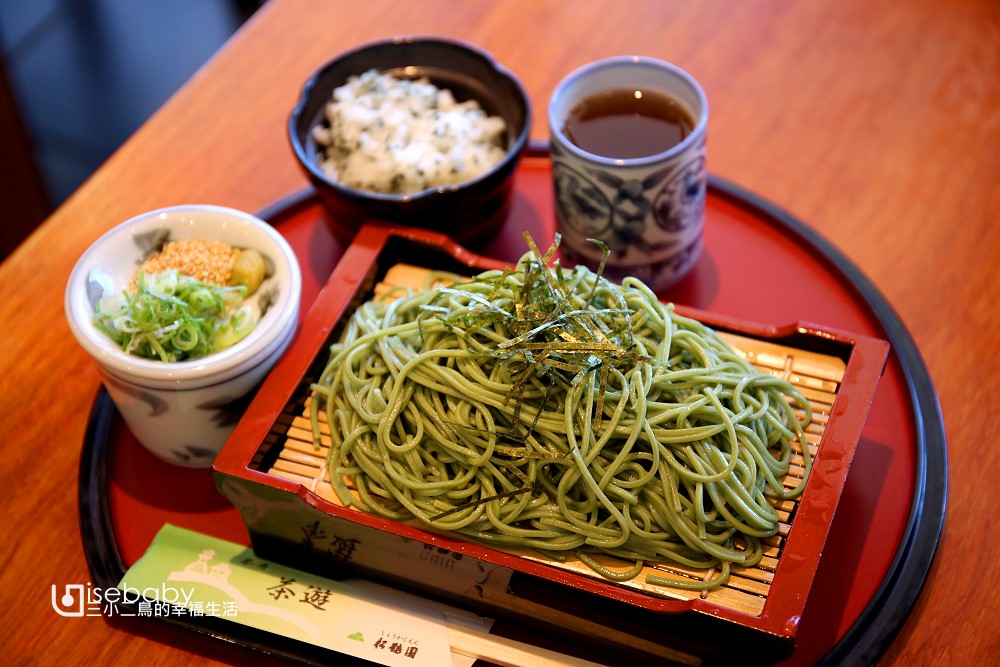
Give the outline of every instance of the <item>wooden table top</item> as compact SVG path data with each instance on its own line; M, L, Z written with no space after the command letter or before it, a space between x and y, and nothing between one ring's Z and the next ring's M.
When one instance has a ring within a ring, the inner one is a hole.
M533 101L533 138L547 138L545 107L554 84L579 64L628 52L660 57L684 67L702 82L710 101L709 170L782 206L840 248L885 295L911 333L930 371L943 410L949 446L950 479L947 522L924 592L881 664L987 664L1000 652L999 560L993 557L991 490L1000 476L1000 458L981 453L995 441L1000 343L1000 224L1000 5L991 0L878 3L819 0L798 3L718 1L709 3L523 0L312 2L308 0L272 0L28 240L0 266L0 411L0 487L6 489L8 538L0 545L0 614L3 624L0 653L40 665L64 660L134 664L237 663L246 657L239 650L173 630L137 633L93 618L67 620L53 613L49 586L89 580L77 523L76 479L88 413L100 381L94 365L70 335L62 310L64 286L75 260L103 231L139 212L177 203L211 203L255 211L305 185L285 135L285 121L303 79L326 58L360 42L401 32L461 37L486 49L519 75Z

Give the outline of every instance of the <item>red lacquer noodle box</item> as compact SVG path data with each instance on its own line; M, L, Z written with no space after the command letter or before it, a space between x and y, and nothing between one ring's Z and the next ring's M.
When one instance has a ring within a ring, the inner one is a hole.
M780 533L768 541L761 565L734 573L727 585L708 594L604 580L572 561L561 563L529 551L503 551L342 506L323 477L323 453L313 448L307 408L311 382L326 363L329 345L339 332L338 325L402 267L471 274L505 264L475 254L432 232L371 223L364 226L343 256L308 313L291 348L268 377L213 466L217 487L239 509L257 555L332 577L371 576L484 613L508 616L553 628L572 637L616 645L627 655L685 663L745 654L749 648L769 662L789 654L868 411L887 358L888 344L882 340L805 322L752 323L677 306L677 311L713 327L754 365L792 381L813 405L814 421L806 433L816 459L801 497L775 505L782 519ZM433 575L419 564L428 559L450 559L452 576Z

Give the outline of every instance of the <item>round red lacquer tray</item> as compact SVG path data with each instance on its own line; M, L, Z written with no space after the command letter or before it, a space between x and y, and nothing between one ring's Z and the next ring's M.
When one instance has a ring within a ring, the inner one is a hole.
M795 653L783 665L872 663L892 641L918 596L935 551L944 517L947 482L946 443L940 411L930 377L907 331L881 294L845 257L812 230L783 211L730 184L712 178L706 207L705 252L694 269L680 284L660 295L666 300L749 321L775 324L805 320L889 340L893 348L863 432L797 635ZM141 556L163 524L169 523L244 544L250 541L240 515L216 489L210 469L189 470L160 462L137 443L102 390L96 399L81 461L80 506L82 538L95 585L114 586L126 569ZM305 189L258 214L275 225L297 251L303 272L303 305L312 303L346 247L332 238L315 192ZM513 205L506 227L479 253L515 262L524 252L523 230L545 245L554 232L550 163L545 152L535 149L526 157L517 173ZM329 661L331 653L243 628L225 620L206 617L198 622L160 619L255 650L308 663ZM522 641L539 639L523 628L511 630Z

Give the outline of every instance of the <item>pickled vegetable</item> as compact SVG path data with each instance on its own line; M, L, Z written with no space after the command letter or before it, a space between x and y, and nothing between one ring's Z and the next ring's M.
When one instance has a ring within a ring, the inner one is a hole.
M248 296L255 293L264 279L266 270L264 259L260 253L253 249L242 249L236 256L233 266L229 285L246 287L246 292Z

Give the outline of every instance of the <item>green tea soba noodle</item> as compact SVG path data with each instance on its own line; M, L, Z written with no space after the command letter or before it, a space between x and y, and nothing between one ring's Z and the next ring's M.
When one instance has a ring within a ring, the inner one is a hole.
M319 412L324 411L332 439L327 461L331 483L342 502L393 520L417 520L435 531L449 531L496 548L531 548L561 560L570 552L606 578L621 580L637 576L646 563L673 563L715 571L707 580L648 577L647 583L698 589L717 587L729 578L730 565L754 566L762 557L761 539L777 533L779 518L768 498L790 498L801 492L802 484L788 491L782 484L798 440L808 471L811 457L802 431L811 418L809 404L788 382L756 370L706 326L675 313L638 280L626 279L618 286L585 267L549 266L555 246L543 256L528 238L531 249L513 270L489 271L449 287L400 293L365 303L352 315L313 388L312 417L315 442L320 445ZM597 561L601 553L636 564L627 572L608 569Z

